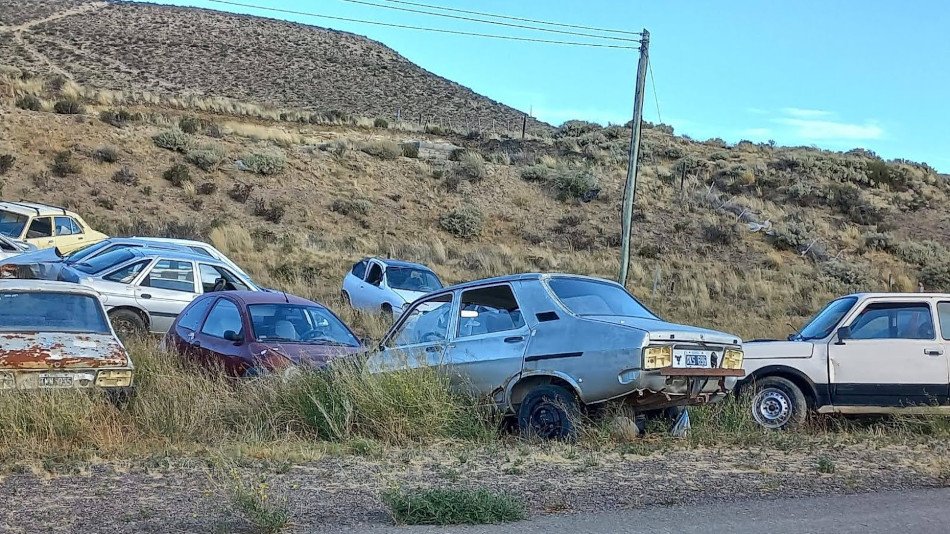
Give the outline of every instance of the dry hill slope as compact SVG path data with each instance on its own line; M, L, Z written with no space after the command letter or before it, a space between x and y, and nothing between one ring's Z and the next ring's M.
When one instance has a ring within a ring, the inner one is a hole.
M0 55L5 63L33 71L63 73L79 82L105 88L149 91L167 94L193 93L208 96L224 96L268 104L394 120L398 109L402 117L465 129L494 124L497 129L520 129L522 113L418 67L381 43L350 33L277 20L207 10L145 4L83 0L0 0ZM547 127L532 121L531 127Z

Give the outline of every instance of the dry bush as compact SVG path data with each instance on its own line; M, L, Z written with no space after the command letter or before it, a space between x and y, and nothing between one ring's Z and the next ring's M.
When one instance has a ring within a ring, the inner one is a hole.
M16 161L16 157L10 154L4 154L0 156L0 176L4 175L12 169Z
M55 102L53 109L56 113L61 114L69 114L67 115L81 114L85 112L85 107L80 101L73 99L65 99Z
M193 164L203 170L209 172L215 169L224 157L224 153L219 147L213 146L205 146L195 149L189 150L186 155L186 161Z
M116 148L109 146L104 146L97 149L93 154L94 159L102 163L114 163L118 161L119 157L118 151Z
M184 132L178 129L170 129L159 133L152 138L155 145L161 148L184 153L188 151L192 145L192 138Z
M279 223L283 217L286 211L286 204L276 200L272 200L268 202L260 198L255 200L253 210L253 214L273 223Z
M375 140L363 144L359 149L363 152L381 159L388 160L395 159L403 155L403 150L402 146L394 141L386 140Z
M176 164L165 170L162 176L166 180L167 180L177 187L183 187L185 183L190 183L191 179L190 172L187 166L182 164Z
M273 175L282 172L286 164L286 160L282 154L274 153L252 153L242 160L245 167L251 172L261 175Z
M35 96L31 95L23 95L18 97L15 104L18 108L30 111L43 111L43 102Z
M124 167L114 173L112 177L112 181L119 184L127 186L137 186L139 183L139 179L134 170L128 167Z
M331 210L346 215L367 216L372 208L372 204L369 200L361 198L354 199L335 199L331 205Z
M439 224L442 229L458 237L465 239L476 237L481 234L484 216L478 208L472 205L463 205L448 212L442 215L439 220Z
M73 159L73 154L71 150L65 150L56 153L53 162L50 167L51 172L58 177L66 177L66 176L80 173L81 169L80 164Z

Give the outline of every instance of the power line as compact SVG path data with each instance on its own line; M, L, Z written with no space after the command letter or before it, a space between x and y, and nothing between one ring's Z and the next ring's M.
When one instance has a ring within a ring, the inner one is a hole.
M401 4L440 10L444 11L483 16L495 18L548 25L553 26L579 29L610 33L624 34L629 35L640 36L642 32L633 32L624 30L608 29L581 25L561 23L540 20L527 18L503 15L460 9L407 1L403 0L382 0L390 3Z
M654 100L656 107L658 118L658 123L663 124L662 119L660 113L660 108L658 99L657 95L657 91L652 67L652 62L648 62L648 66L652 89L653 90Z
M343 17L271 7L262 6L226 0L207 0L207 2L248 8L266 11L350 22L405 29L487 38L550 44L619 49L639 50L638 46L632 46L598 43L591 43L572 41L564 41L481 33L399 24Z
M339 0L345 2L399 11L414 13L460 20L518 28L559 34L627 42L634 42L639 43L639 39L633 39L625 37L617 37L546 28L542 28L520 24L495 21L477 18L439 13L417 9L385 5L364 0Z

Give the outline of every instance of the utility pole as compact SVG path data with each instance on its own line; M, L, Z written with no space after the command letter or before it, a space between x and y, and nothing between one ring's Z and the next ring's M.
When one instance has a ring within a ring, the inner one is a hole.
M649 32L644 28L640 43L640 56L638 64L634 104L633 117L631 124L631 140L629 148L628 167L622 209L622 238L619 283L625 286L627 281L629 266L632 219L636 188L637 171L640 143L642 115L645 83L649 59Z

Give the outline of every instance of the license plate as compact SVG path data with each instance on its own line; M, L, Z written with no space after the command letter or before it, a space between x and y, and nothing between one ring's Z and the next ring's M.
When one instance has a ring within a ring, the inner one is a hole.
M682 368L710 368L710 362L711 352L707 351L683 350L674 350L673 357L673 367Z
M40 387L73 387L73 376L69 375L40 375L39 382Z

